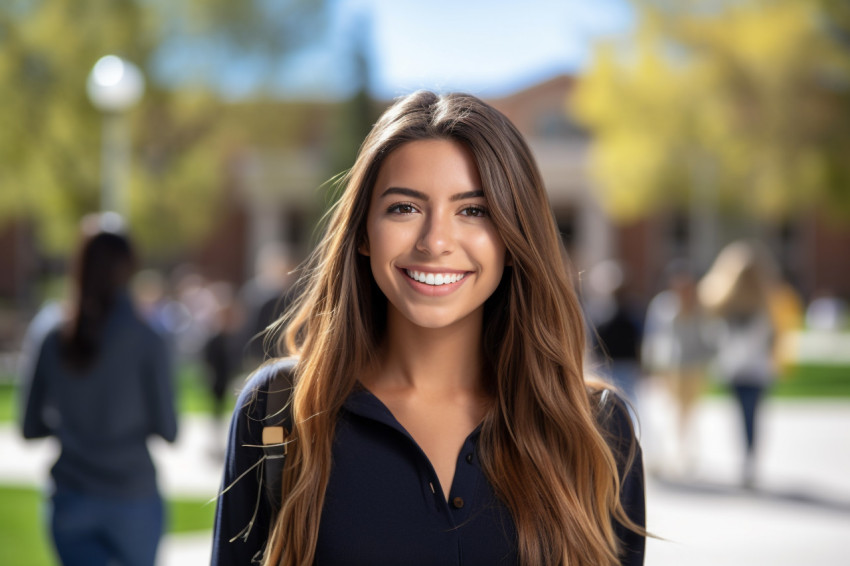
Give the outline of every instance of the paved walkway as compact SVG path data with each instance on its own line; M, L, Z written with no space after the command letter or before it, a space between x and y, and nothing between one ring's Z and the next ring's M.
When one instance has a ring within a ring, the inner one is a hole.
M648 467L660 472L648 480L649 529L666 540L649 540L646 566L747 566L767 564L774 566L839 566L848 563L850 528L850 401L768 401L762 423L763 441L757 486L749 491L737 487L740 445L737 416L730 399L708 398L698 406L692 436L696 457L688 475L671 466L672 445L663 433L672 421L671 411L660 392L648 392L641 407ZM210 454L214 432L208 419L192 418L183 420L180 439L175 446L153 441L152 450L159 467L163 492L214 498L218 486L220 466ZM42 485L50 462L55 456L55 446L49 440L25 444L10 427L0 427L0 483ZM209 563L210 533L165 537L158 566L198 566Z
M648 541L647 566L711 565L736 566L838 566L850 563L847 541L850 534L850 401L768 401L761 423L761 441L758 479L754 490L741 489L739 480L743 445L736 408L729 399L711 399L699 405L692 436L698 456L691 473L656 475L648 481L648 524L650 531L665 539ZM646 423L647 467L668 467L670 446L658 446L656 431L672 421L670 412L659 406L646 403L652 418Z

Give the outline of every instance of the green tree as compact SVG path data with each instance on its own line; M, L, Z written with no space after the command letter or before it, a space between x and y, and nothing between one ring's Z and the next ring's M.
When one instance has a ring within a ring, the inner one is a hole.
M302 0L232 2L228 0L195 0L173 3L162 0L44 0L31 2L15 1L0 5L0 130L0 224L11 219L29 219L36 228L41 244L50 253L65 253L76 239L78 221L84 214L99 209L101 117L86 97L85 80L92 66L103 54L116 53L140 65L148 76L145 98L130 114L133 154L129 186L130 224L147 252L163 254L202 238L214 225L224 185L222 159L229 143L219 119L224 104L219 97L221 71L246 60L252 61L251 89L259 95L270 90L271 70L296 48L305 43L322 23L322 3ZM170 56L179 61L170 67L162 61Z
M592 65L577 87L571 109L594 133L592 172L598 182L604 205L616 219L638 218L667 205L684 206L708 191L713 206L766 218L777 219L816 206L834 215L850 216L850 18L846 2L827 0L739 0L691 1L635 0L640 21L633 36L599 45Z

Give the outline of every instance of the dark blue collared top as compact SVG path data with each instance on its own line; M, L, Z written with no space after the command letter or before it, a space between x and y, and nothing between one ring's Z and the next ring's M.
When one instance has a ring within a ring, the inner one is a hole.
M62 358L60 328L55 328L45 336L35 363L28 364L30 370L23 378L22 434L26 438L56 436L61 446L61 453L51 472L56 487L90 495L114 498L146 497L157 493L156 470L148 450L147 439L155 434L170 442L175 440L178 425L173 391L171 359L165 341L136 314L129 295L122 293L117 299L105 325L100 352L90 367L83 371L70 370Z
M480 466L476 450L480 430L473 431L462 445L448 499L444 496L435 471L423 451L382 402L362 387L351 395L340 412L332 453L333 463L322 514L315 563L320 566L396 565L427 566L518 564L515 526L508 510L495 495ZM234 485L218 499L212 565L249 565L253 556L261 551L268 533L271 509L260 484L262 474L253 471L234 481L262 457L261 440L265 403L271 371L257 373L242 393L232 422L223 485ZM643 525L643 481L638 458L624 490L624 502L635 520ZM642 564L644 539L618 528L630 554L623 564ZM246 537L228 542L250 523L257 502L255 523Z

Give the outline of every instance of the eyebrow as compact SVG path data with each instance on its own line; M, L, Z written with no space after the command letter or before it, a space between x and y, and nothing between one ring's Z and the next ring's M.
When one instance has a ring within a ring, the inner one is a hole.
M430 200L428 195L420 191L408 188L400 187L390 187L381 194L381 198L394 194L406 196L426 201ZM474 190L455 194L450 197L451 202L475 198L484 198L485 196L483 190Z

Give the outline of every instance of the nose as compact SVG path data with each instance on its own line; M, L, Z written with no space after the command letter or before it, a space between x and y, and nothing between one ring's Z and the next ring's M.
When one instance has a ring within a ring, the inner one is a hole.
M423 224L421 233L416 248L420 251L429 255L443 255L451 252L454 245L454 238L452 222L448 215L433 214L428 216L426 220Z

